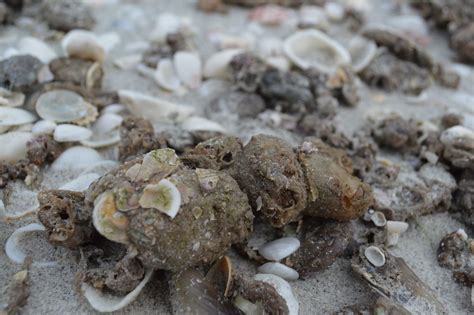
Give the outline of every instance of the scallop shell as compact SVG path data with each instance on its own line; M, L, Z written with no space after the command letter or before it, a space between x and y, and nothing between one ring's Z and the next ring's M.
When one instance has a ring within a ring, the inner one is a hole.
M105 50L100 43L98 39L94 33L84 30L72 30L64 37L61 44L64 51L67 56L70 57L82 59L98 61L99 62L103 62L105 58Z
M191 89L195 89L199 87L201 83L202 79L202 66L200 58L197 54L185 51L177 51L174 56L174 65L177 75L183 84L187 87Z
M162 88L171 91L178 91L181 87L181 83L176 73L173 63L170 59L164 58L159 61L157 68L154 74L154 78L157 84Z
M25 100L25 96L23 93L19 92L14 92L1 87L0 88L0 106L18 107L23 105Z
M92 131L86 128L74 125L68 124L61 124L56 127L53 134L54 140L58 142L73 142L85 140L92 136Z
M351 63L352 69L356 72L361 72L364 68L368 66L375 56L377 52L377 46L374 41L368 39L364 37L357 36L350 41L348 45L348 50L350 54L352 62Z
M0 134L0 161L5 162L15 162L26 157L27 149L27 142L33 138L33 134L29 132L24 132L15 131L4 134Z
M74 122L83 118L88 115L89 106L80 95L74 92L66 90L54 90L43 93L36 102L36 111L40 117L46 120L57 122Z
M0 127L7 127L18 126L34 122L36 120L36 116L27 111L19 108L5 107L0 107Z
M47 64L52 60L56 58L57 56L56 52L51 48L43 41L33 37L25 37L20 40L18 46L19 53L26 55L31 55L39 59L42 63Z
M317 30L312 29L310 30L299 31L288 37L284 42L284 51L287 56L294 64L303 69L307 69L313 67L322 72L327 73L334 73L338 66L345 64L349 64L352 61L350 55L346 49L337 42L333 40L325 34Z
M244 51L240 49L226 49L228 50L223 50L214 54L209 57L205 63L204 67L203 72L204 77L209 78L216 78L225 79L230 76L229 65L233 57Z

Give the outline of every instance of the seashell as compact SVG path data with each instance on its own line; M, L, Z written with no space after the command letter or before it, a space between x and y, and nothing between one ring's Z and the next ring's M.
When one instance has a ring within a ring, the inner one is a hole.
M105 53L109 52L117 45L121 42L121 40L120 35L116 32L108 32L97 36L97 40L103 48L105 51Z
M55 122L46 120L40 120L33 125L32 130L31 130L34 135L40 135L44 134L48 135L52 135L57 125Z
M305 5L300 7L299 14L299 25L304 28L313 27L324 30L329 27L329 23L327 19L326 13L321 7L312 5Z
M36 111L40 117L46 120L57 122L73 122L78 120L87 116L88 112L88 105L80 95L74 92L66 90L53 90L44 93L39 97L36 103Z
M100 177L98 174L92 173L85 173L87 174L83 174L69 182L63 185L58 189L63 190L67 190L71 191L82 192L88 189L91 183Z
M181 194L173 183L166 179L162 179L158 184L150 184L145 187L142 195L139 200L139 204L144 208L153 208L158 210L168 215L173 219L177 214L180 208L181 202Z
M291 281L298 280L299 276L298 272L292 268L278 262L270 262L261 266L257 269L259 273L269 274L273 274L278 276L286 280Z
M377 211L375 211L372 215L370 219L376 226L381 227L386 225L387 223L387 221L383 212Z
M121 138L119 132L117 131L116 133L107 135L105 137L104 135L94 136L94 135L90 138L85 140L81 140L80 143L85 146L92 148L101 148L113 145L119 142L120 142Z
M138 284L136 288L129 293L123 297L120 297L109 295L104 294L100 292L95 288L84 282L83 282L81 286L81 290L89 303L93 309L99 312L103 313L114 312L119 310L125 307L134 301L139 295L145 286L150 280L153 274L153 270L149 269L146 272L142 281Z
M23 109L8 107L0 107L0 127L7 127L18 126L30 123L36 121L36 116L27 111Z
M444 145L449 146L453 146L462 145L466 143L474 143L474 131L471 130L463 126L458 125L447 129L440 135L440 140Z
M210 268L205 277L204 280L210 282L215 287L217 291L221 293L226 297L230 296L233 282L233 270L232 266L231 261L228 256L225 256L220 259Z
M141 61L142 59L142 55L140 54L130 54L132 55L128 55L116 58L113 62L114 65L120 69L125 70L132 69L136 67Z
M0 106L16 107L21 106L23 105L25 100L25 96L23 93L19 92L14 92L1 87L0 88Z
M92 131L86 128L74 125L68 124L61 124L56 127L54 131L53 136L54 140L58 142L73 142L85 140L92 136Z
M61 45L65 53L69 57L96 61L102 63L105 58L105 50L100 44L98 39L94 33L84 30L72 30L65 35L61 43Z
M93 132L95 133L102 134L106 134L120 127L121 123L122 125L123 118L119 115L112 113L103 113L97 120L92 127Z
M344 17L345 13L345 9L344 8L340 3L334 2L326 2L324 6L324 10L328 18L333 21L341 21Z
M260 247L258 251L261 256L268 260L275 261L279 261L294 253L300 246L300 242L297 238L291 237L285 237L267 243Z
M15 162L26 157L27 149L27 143L33 139L33 134L29 132L12 131L5 134L0 134L0 148L2 148L0 151L0 161L5 162Z
M203 72L204 77L209 78L215 78L226 79L230 77L230 72L229 65L233 57L244 51L240 49L226 49L228 50L223 50L212 55L208 58L204 65Z
M174 65L177 75L183 84L187 87L191 89L195 89L199 87L201 83L202 79L202 66L200 58L197 54L185 51L179 51L174 54L174 60L173 58Z
M170 13L165 12L159 15L154 29L151 34L151 39L158 41L164 41L167 35L169 34L178 32L182 26L184 22L180 17Z
M118 163L118 162L111 160L104 160L92 164L81 173L81 175L91 173L95 173L101 176L102 176L113 169L117 167Z
M181 126L185 130L190 132L197 131L209 131L221 133L225 134L226 132L225 128L218 123L215 122L205 118L196 116L192 116L183 121Z
M208 193L214 190L215 186L216 187L219 180L219 177L216 171L212 170L197 168L196 170L196 174L201 188L204 193Z
M113 104L106 106L102 111L101 113L103 114L108 113L118 114L126 110L126 106L122 104Z
M359 72L366 68L377 54L377 46L374 41L368 39L360 36L357 36L350 40L348 46L348 50L351 57L351 64L352 68L355 72Z
M280 70L281 71L286 72L290 70L291 66L291 64L289 60L284 56L276 56L272 57L269 57L265 59L265 62L269 65L274 67Z
M250 33L245 33L240 35L234 35L217 32L218 33L213 33L209 35L209 40L217 45L219 50L226 49L236 49L251 50L254 48L256 40L254 35Z
M256 274L253 280L260 281L267 283L274 287L281 297L286 301L289 313L289 315L299 315L299 304L296 298L293 294L291 287L288 282L281 278L275 275L269 274Z
M259 56L264 58L266 57L275 56L279 56L283 55L283 40L277 37L265 37L258 43L257 52Z
M48 64L45 64L39 71L37 77L38 83L45 83L50 82L54 80L54 75L51 71Z
M351 62L351 58L346 49L337 42L318 30L312 29L310 30L299 31L288 37L284 42L284 51L287 56L294 64L303 69L307 69L313 67L322 72L329 73L334 73L338 66L345 64L349 64Z
M92 216L92 221L95 228L101 235L112 241L127 244L128 242L128 238L126 230L129 224L129 221L127 217L116 209L114 194L111 192L104 192L94 200L94 208Z
M104 159L96 150L89 148L81 146L76 146L70 148L66 150L55 160L51 166L52 170L75 169L81 169L86 168L93 164L103 161Z
M386 261L384 253L377 247L375 246L370 246L365 249L364 254L368 261L373 265L377 267L382 267L385 263Z
M57 58L56 52L51 48L43 41L33 37L26 37L19 40L18 46L19 54L26 55L31 55L39 59L42 63L47 64L53 59Z
M157 84L164 89L171 91L178 91L181 87L181 83L175 71L175 68L172 61L170 59L164 58L159 61L157 68L154 74L154 78Z
M289 17L289 12L286 8L277 5L269 4L270 5L265 5L257 7L253 9L249 12L249 18L252 20L265 25L278 25L284 23Z
M195 110L193 107L182 105L178 105L165 100L128 90L119 90L118 93L120 102L128 106L131 113L136 116L143 117L153 122L166 121L182 121L193 114Z
M387 236L386 245L389 246L393 246L397 244L399 239L399 236L407 230L409 226L408 223L400 221L394 221L388 220L386 226Z
M248 315L254 315L265 314L265 310L263 306L262 305L253 303L243 297L239 294L240 295L237 295L233 302L234 304L243 314Z

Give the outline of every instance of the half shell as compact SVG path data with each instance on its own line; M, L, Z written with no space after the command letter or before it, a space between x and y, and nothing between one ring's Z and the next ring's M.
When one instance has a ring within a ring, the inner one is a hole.
M185 51L180 51L174 54L174 65L177 75L183 84L187 87L191 89L195 89L199 87L201 83L202 79L202 66L200 58L197 54Z

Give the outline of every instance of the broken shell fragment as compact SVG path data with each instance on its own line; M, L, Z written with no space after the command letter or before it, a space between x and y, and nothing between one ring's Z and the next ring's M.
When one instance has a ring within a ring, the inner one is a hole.
M230 78L231 75L229 66L232 59L237 55L243 52L241 49L226 49L228 50L223 50L216 53L210 56L206 61L204 65L203 72L204 77L209 78L214 78L225 79Z
M57 56L54 50L49 47L45 42L34 37L25 37L20 40L18 44L18 49L21 55L31 55L37 58L46 65Z
M24 104L25 98L25 94L24 94L20 92L14 92L9 90L2 87L0 87L0 106L16 107L21 106Z
M258 274L254 276L254 280L264 282L269 284L276 289L278 293L285 301L287 305L289 315L299 315L299 304L292 291L290 284L282 278L275 275L269 274Z
M115 205L115 201L114 194L110 192L105 192L94 200L94 208L92 216L92 221L95 228L100 234L110 240L120 243L128 244L128 238L126 230L129 224L128 218L122 213L118 211Z
M223 134L227 133L226 132L224 127L218 123L205 118L196 116L193 116L186 119L186 120L182 122L182 128L190 132L199 131L206 131L215 132Z
M297 238L291 237L285 237L270 242L265 244L259 248L259 254L263 256L265 259L278 262L279 261L294 253L300 246L300 242Z
M361 72L364 68L368 66L375 56L377 52L377 45L372 41L364 37L357 36L350 41L348 45L348 50L351 57L351 63L352 69L356 72Z
M364 252L365 256L369 262L373 265L377 267L380 267L384 265L386 260L384 254L378 247L374 246L370 246L366 248Z
M61 124L55 128L53 136L55 141L60 142L73 142L85 140L91 137L92 131L86 128L74 125L68 124Z
M176 216L180 208L181 202L181 197L180 193L176 187L173 183L166 179L162 179L157 185L150 184L145 187L142 195L139 200L139 204L144 208L152 208L157 209L162 212L173 218Z
M157 84L161 87L167 90L172 91L176 91L181 87L181 83L175 71L173 63L170 59L164 58L159 61L156 70L154 74L154 78Z
M66 169L77 169L86 168L93 164L105 160L96 150L89 148L81 146L76 146L68 149L63 152L54 162L50 168L57 170Z
M334 73L339 65L348 64L352 61L350 55L344 47L320 31L312 29L310 30L298 31L286 39L283 46L285 54L297 66L305 70L311 67L313 67L322 72L327 73Z
M2 148L0 151L0 161L9 162L16 162L21 159L25 158L27 153L27 143L33 139L33 134L29 132L24 132L15 131L4 134L0 134L0 148Z
M74 92L66 90L53 90L42 94L36 102L36 110L39 116L43 119L56 122L74 122L83 118L88 114L88 108L87 104L81 96Z
M105 58L105 52L104 48L100 44L98 39L94 33L84 30L72 30L66 34L61 43L63 49L67 56L70 57L82 59L98 61L99 62L103 62Z
M399 239L399 236L407 230L409 226L408 223L400 221L396 221L388 220L386 224L387 237L386 244L388 246L393 246L397 244Z
M30 123L36 121L36 116L27 111L23 109L10 107L0 107L0 127L7 127L18 126Z
M297 271L281 263L277 262L270 262L258 267L258 272L260 273L269 274L273 274L278 276L288 281L293 281L298 279L299 275Z
M185 86L191 89L197 89L201 83L202 79L202 65L199 56L195 53L184 51L179 51L175 53L173 60L176 71L178 77Z
M33 125L32 129L32 133L35 135L41 135L43 134L48 135L52 135L57 125L55 122L47 120L40 120Z

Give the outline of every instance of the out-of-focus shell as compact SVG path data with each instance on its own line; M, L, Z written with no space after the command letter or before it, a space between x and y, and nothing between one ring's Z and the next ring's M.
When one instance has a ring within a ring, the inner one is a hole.
M16 162L21 159L25 158L27 151L27 142L34 138L31 132L25 132L14 131L4 134L0 134L0 161L9 162Z
M54 90L43 93L36 102L36 110L39 116L44 119L55 122L75 122L87 116L89 110L89 106L80 95L74 92L66 90Z
M15 107L22 106L25 100L25 96L23 93L19 92L14 92L1 87L0 88L0 106L4 106Z
M8 107L0 107L0 127L7 127L18 126L34 122L36 119L35 115L32 114L24 109Z
M45 43L45 42L34 37L25 37L20 40L18 44L18 49L20 54L31 55L37 58L46 65L52 60L56 58L57 56L56 52Z
M368 66L375 56L377 52L377 45L373 41L361 36L356 36L349 42L348 46L348 50L350 54L351 58L351 63L352 69L356 72L362 71L366 67Z
M201 83L202 79L202 65L199 56L195 53L184 51L177 51L174 56L174 67L176 71L177 75L183 84L187 87L191 89L195 89L199 87Z
M103 62L105 58L105 50L100 43L98 39L94 33L84 30L72 30L64 37L61 43L63 49L67 56L70 57L82 59L92 60L100 62Z
M233 57L237 55L243 51L240 49L226 49L228 50L223 50L212 55L208 58L204 65L203 73L204 77L209 78L216 78L225 79L230 77L230 72L229 65Z
M286 301L289 313L289 315L299 315L299 304L297 300L292 291L290 284L282 278L275 275L269 274L258 274L254 276L254 280L264 282L269 284L275 288L282 298Z
M92 131L86 128L74 125L68 124L61 124L55 128L53 136L55 141L60 142L73 142L85 140L91 137Z
M94 200L94 208L92 216L93 225L100 234L110 240L121 243L128 243L128 237L125 229L128 227L129 221L127 217L116 209L114 194L110 192L105 192Z
M96 150L89 148L81 146L76 146L68 149L63 152L52 164L51 168L55 170L70 169L77 169L86 168L93 164L105 160Z
M159 61L156 70L154 74L154 78L157 84L162 88L172 91L176 91L181 87L181 83L175 71L173 63L170 59L164 58Z

